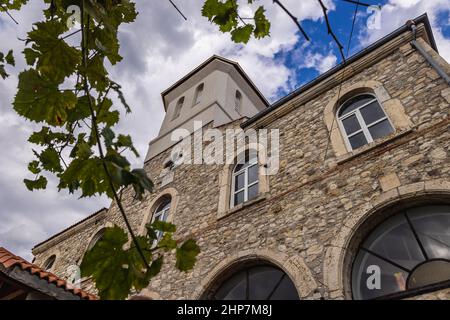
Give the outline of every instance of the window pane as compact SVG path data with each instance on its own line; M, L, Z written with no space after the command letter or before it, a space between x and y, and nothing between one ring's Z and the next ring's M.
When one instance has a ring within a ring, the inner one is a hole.
M359 95L349 100L342 106L340 110L339 115L340 116L347 114L361 106L375 99L374 96L370 95Z
M249 187L248 190L248 200L250 200L256 198L258 195L258 183L256 183L256 184Z
M387 119L385 120L380 122L375 125L370 127L369 130L372 136L373 140L386 136L392 133L393 131L393 129L388 120Z
M349 138L350 146L351 144L352 149L356 149L368 143L363 133L361 132Z
M248 170L248 184L250 184L258 180L258 172L259 170L258 165L252 165Z
M361 129L361 128L356 116L354 115L351 116L343 120L342 121L344 127L347 134L349 135Z
M425 260L420 249L420 247L406 219L402 213L393 218L389 219L378 227L363 244L363 247L368 249L391 261L392 261L407 269L411 270L418 264Z
M215 299L220 300L246 300L246 292L247 284L246 279L247 275L247 271L244 270L233 276L224 283L219 290L215 293Z
M234 205L237 205L244 202L244 191L243 191L236 193L234 196Z
M266 300L274 289L277 284L283 275L282 271L269 266L261 266L259 267L255 267L249 270L249 296L250 300Z
M366 252L360 251L355 261L352 273L352 290L355 299L370 299L397 292L404 291L406 288L406 282L408 275L406 272ZM378 266L380 273L380 287L375 287L371 285L375 284L375 277L368 278L376 273L370 268L377 268Z
M245 173L238 174L240 175L235 176L235 191L242 189L244 187L245 179Z
M438 260L430 261L418 267L411 275L408 280L408 289L415 288L419 288L425 286L442 282L450 280L450 262L446 261Z
M432 206L424 208L419 208L408 210L408 214L423 246L429 258L441 258L450 260L450 208L443 206Z
M367 106L361 109L360 111L363 118L367 125L369 125L374 122L381 119L382 118L386 117L386 116L380 105L379 105L377 101L374 101Z
M271 300L298 300L299 298L298 293L293 283L286 274L276 290L275 291L270 299Z

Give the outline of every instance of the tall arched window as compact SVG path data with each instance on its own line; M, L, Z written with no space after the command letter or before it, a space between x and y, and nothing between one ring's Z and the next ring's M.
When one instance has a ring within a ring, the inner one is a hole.
M201 83L196 89L194 99L194 105L195 105L201 102L202 97L204 89L204 83Z
M339 109L337 114L339 124L347 145L350 150L354 150L375 140L391 134L394 130L392 125L385 112L377 100L376 97L370 94L362 94L353 97L345 102Z
M236 90L235 97L235 109L238 113L239 112L241 111L242 101L242 93L241 95L240 91Z
M162 221L166 222L168 218L170 212L171 202L171 197L169 196L164 196L159 202L156 207L155 212L154 210L152 222L158 221ZM157 237L158 241L162 236L162 232L161 231L157 231Z
M235 206L247 201L248 201L257 197L259 192L259 169L256 152L254 150L246 151L243 161L239 161L235 166L233 171L232 182L232 193L231 206Z
M361 245L352 268L352 291L354 299L366 299L377 298L404 291L423 288L432 285L450 280L450 206L428 206L409 209L390 218L376 228Z
M264 264L241 268L241 269L223 281L215 291L207 298L215 300L298 300L299 298L295 285L286 273L280 269L271 265Z
M174 114L172 120L173 120L179 117L181 113L182 108L184 103L185 98L183 97L181 97L177 102L177 103L175 107Z
M46 263L44 263L42 268L47 271L51 270L56 260L56 255L53 255L49 257L45 262Z

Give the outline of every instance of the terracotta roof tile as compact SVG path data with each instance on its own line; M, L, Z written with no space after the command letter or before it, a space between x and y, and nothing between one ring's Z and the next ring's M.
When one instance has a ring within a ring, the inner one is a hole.
M33 275L36 275L45 280L56 285L56 286L74 294L78 296L83 299L90 300L98 300L98 297L73 286L66 281L47 271L46 271L18 256L16 256L4 248L0 246L0 263L4 268L8 269L13 267L18 266L23 270L28 272Z

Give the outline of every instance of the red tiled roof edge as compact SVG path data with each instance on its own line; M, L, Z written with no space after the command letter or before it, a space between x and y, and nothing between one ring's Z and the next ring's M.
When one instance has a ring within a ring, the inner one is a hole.
M13 254L4 248L0 246L0 264L4 266L4 268L8 269L13 267L18 266L23 270L28 272L33 275L36 275L42 279L54 284L58 287L63 289L74 294L82 299L89 300L96 300L100 299L96 296L88 293L78 288L76 288L71 285L64 280L58 277L52 273L48 272L37 266L31 263L20 257Z

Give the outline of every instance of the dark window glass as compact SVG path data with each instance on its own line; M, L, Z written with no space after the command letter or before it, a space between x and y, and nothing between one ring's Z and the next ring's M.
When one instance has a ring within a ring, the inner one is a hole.
M224 283L217 291L215 295L215 300L246 300L247 281L246 283L247 274L246 269L233 276Z
M365 107L361 108L360 111L363 118L366 124L369 125L374 122L381 119L386 117L386 115L377 101L374 101Z
M357 119L356 115L351 115L351 116L343 120L342 121L344 127L347 134L349 135L361 129L360 125Z
M249 166L248 173L248 184L250 184L258 180L258 165L254 165L250 167Z
M298 300L299 297L294 285L288 276L281 270L272 266L264 265L262 266L256 266L244 269L229 278L222 283L213 296L214 299L221 300L239 299L240 300L276 300L280 299L291 300Z
M433 284L450 280L450 206L428 206L409 209L390 218L378 226L363 243L353 265L352 274L352 286L353 294L356 299L368 299L378 297L397 292L414 289ZM366 284L372 273L368 272L368 267L379 266L381 273L381 289L372 289Z
M243 191L236 193L234 196L234 204L237 205L244 202L244 191Z
M248 200L250 200L256 198L258 195L258 183L257 183L253 185L248 188Z
M393 129L388 120L386 119L370 127L369 126L369 131L371 134L373 140L386 136L392 133Z
M346 114L375 99L374 96L370 95L359 95L347 101L341 108L338 116L341 116Z
M236 191L241 189L244 188L245 178L245 173L238 174L240 175L235 176L235 189Z
M361 132L349 138L349 141L352 147L352 149L356 149L366 144L367 144L367 140L362 132Z

